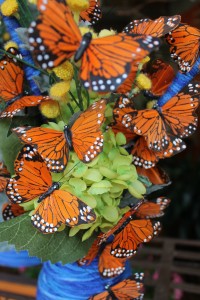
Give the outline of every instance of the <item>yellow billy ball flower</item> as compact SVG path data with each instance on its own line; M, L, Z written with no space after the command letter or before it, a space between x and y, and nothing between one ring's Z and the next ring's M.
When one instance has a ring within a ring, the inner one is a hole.
M79 12L83 11L89 8L89 1L87 0L67 0L67 3L69 7L70 7L72 11Z
M58 101L62 101L67 100L67 94L70 89L70 81L61 81L61 82L54 84L50 89L50 97L55 100Z
M117 33L113 30L104 29L100 31L98 36L101 37L112 36L116 34Z
M140 63L143 64L145 64L149 62L150 61L150 57L148 56L147 56L143 59L142 59Z
M4 16L10 16L14 14L18 11L18 2L15 0L6 0L2 3L1 7L1 11Z
M152 83L150 79L144 74L139 74L137 78L136 79L136 83L139 89L144 90L150 90L152 86Z
M61 78L60 79L69 81L72 80L74 74L73 65L68 61L65 62L57 67L56 66L53 70L57 77Z
M90 32L91 32L93 38L97 38L97 34L90 28L86 27L79 27L79 29L81 33L82 36L87 33Z
M59 116L60 112L60 110L58 102L53 100L48 100L43 102L42 102L39 107L39 108L41 112L45 117L50 119L57 118Z
M9 41L10 37L10 34L7 32L6 31L3 35L3 39L5 43L6 42Z
M12 41L8 41L4 46L4 48L6 51L10 48L14 48L18 49L18 45L14 42Z

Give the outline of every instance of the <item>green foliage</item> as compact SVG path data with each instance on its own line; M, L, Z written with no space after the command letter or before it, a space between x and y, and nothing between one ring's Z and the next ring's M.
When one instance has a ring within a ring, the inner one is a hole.
M14 244L17 250L28 250L30 256L36 256L41 258L42 262L50 260L52 263L61 262L64 264L73 262L84 256L86 254L95 237L88 239L84 242L81 241L82 236L81 232L77 234L73 237L69 237L68 234L69 229L65 229L64 231L53 234L47 235L39 233L32 225L30 221L30 217L27 213L14 219L4 222L0 223L0 241L8 241L9 244Z
M12 121L5 119L7 120L0 120L0 140L1 150L3 158L3 160L11 174L14 174L14 161L21 147L21 144L18 138L13 134L12 134L9 136L7 136L8 134L11 122Z

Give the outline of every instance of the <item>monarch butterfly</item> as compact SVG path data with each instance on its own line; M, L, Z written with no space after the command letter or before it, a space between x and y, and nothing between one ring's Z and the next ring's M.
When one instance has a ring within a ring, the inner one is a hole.
M130 70L131 62L134 60L138 62L159 45L158 39L147 36L134 36L123 33L111 36L93 39L91 32L86 33L82 38L80 31L73 18L71 11L64 1L54 0L47 0L43 10L37 20L31 23L29 30L29 42L36 60L43 69L55 67L73 56L75 62L82 59L80 70L80 76L85 88L89 88L97 92L102 92L115 91L120 84L126 79Z
M143 280L144 274L142 273L135 273L132 277L125 279L122 281L112 286L107 286L105 291L99 294L90 297L89 300L114 300L118 299L123 300L141 300L143 299L143 295L141 291L143 288Z
M37 151L31 145L25 145L22 149L17 158L15 165L15 171L16 175L10 179L7 185L6 190L7 195L11 202L11 203L18 204L30 201L39 196L38 202L39 204L33 213L31 220L32 224L41 232L47 234L56 232L61 225L64 224L72 227L81 224L89 223L94 221L96 217L94 212L91 207L88 206L75 196L66 191L59 189L59 183L52 181L51 174L44 161Z
M162 16L157 19L153 20L149 19L145 19L135 20L129 23L123 30L123 32L129 33L150 35L154 37L161 37L173 30L178 26L181 20L181 16L179 15L175 15L173 16Z
M168 148L171 142L173 145L173 136L181 138L186 137L190 135L196 130L197 124L197 117L195 113L199 103L199 85L190 83L187 87L185 91L179 93L173 97L165 104L161 107L156 106L152 109L138 110L140 111L135 110L131 113L124 115L122 122L124 126L128 128L137 134L144 136L145 139L149 148L155 151L161 152Z
M3 219L6 221L16 217L24 213L25 212L23 206L22 208L19 204L9 203L5 203L3 206L2 213Z
M102 15L101 9L100 0L89 0L89 8L85 10L80 13L80 17L83 21L87 21L94 25L101 19Z
M171 57L177 62L180 69L183 73L190 71L192 67L196 61L199 55L200 41L200 30L187 24L180 24L175 30L166 35L166 40L170 46L170 49Z
M99 273L100 273L102 277L109 278L117 276L121 274L125 270L125 266L126 258L123 259L114 257L110 254L111 248L111 244L109 244L103 245L103 249L102 250L102 245L99 245L100 235L93 243L88 252L83 258L78 261L79 266L80 265L89 265L99 254L98 267Z
M160 159L162 159L170 157L186 149L186 146L182 139L173 136L169 134L168 136L170 137L169 143L167 148L163 151L154 151L151 149L149 149L146 141L144 137L141 136L136 142L133 147L131 153L133 156L133 161L134 165L148 169L154 167L159 160Z
M152 84L152 87L150 91L146 91L145 94L149 97L154 98L162 96L168 87L172 82L173 78L175 77L175 73L173 68L172 68L170 64L166 63L162 60L160 59L156 59L149 65L148 63L144 69L144 71L151 80Z
M0 118L4 118L7 117L11 118L18 112L26 107L37 106L41 101L48 100L50 97L39 95L41 96L27 96L23 95L23 84L24 72L22 68L22 64L17 61L16 58L13 58L8 55L4 55L0 61L0 96L6 103L6 108L0 114ZM10 48L6 51L20 58L21 56L16 48Z
M5 189L10 176L10 174L7 169L3 163L4 162L0 162L0 192L3 192L4 188Z
M138 246L142 243L150 241L160 230L160 222L154 222L150 220L145 219L135 220L137 209L140 205L140 203L135 207L133 208L124 215L114 228L105 233L100 240L100 244L106 240L107 240L109 236L114 235L113 241L111 245L111 255L120 258L127 258L131 257L136 254Z
M161 168L157 166L149 169L147 169L140 167L136 167L138 175L145 177L154 185L166 185L170 184L170 179L166 172Z
M74 149L79 159L87 164L94 159L103 149L103 135L101 130L101 126L104 121L104 113L106 106L106 99L102 99L97 102L93 103L87 110L80 115L71 127L65 124L64 132L52 129L39 127L31 128L33 127L19 127L12 130L14 131L21 140L25 143L31 144L35 148L36 148L42 157L47 163L49 169L53 172L62 172L67 164L70 150Z

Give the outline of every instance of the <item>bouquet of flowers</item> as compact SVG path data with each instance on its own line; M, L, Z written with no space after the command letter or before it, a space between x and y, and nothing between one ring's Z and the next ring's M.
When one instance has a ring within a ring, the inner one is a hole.
M181 22L181 16L164 16L154 20L135 20L129 24L120 33L105 29L96 34L92 26L101 21L101 6L99 0L39 0L35 3L28 3L23 0L5 0L1 6L2 19L10 39L1 50L2 56L0 62L0 94L1 98L0 129L1 150L4 164L1 168L1 191L5 190L9 202L3 206L3 218L7 221L0 224L0 241L7 241L15 246L17 250L28 250L29 255L39 257L42 261L61 262L65 264L77 261L79 266L88 265L98 256L98 271L103 278L115 278L124 272L126 261L133 257L141 244L148 242L160 232L160 222L156 219L162 216L170 200L164 197L148 200L148 194L170 183L168 176L157 165L158 161L175 155L187 147L182 139L188 137L196 130L197 124L196 110L199 103L199 84L190 82L199 69L199 30ZM119 299L142 299L143 274L136 274L131 278L127 278L110 287L99 296L91 296L91 299ZM161 58L162 53L158 48L163 42L175 63L170 64ZM154 51L155 60L149 58Z

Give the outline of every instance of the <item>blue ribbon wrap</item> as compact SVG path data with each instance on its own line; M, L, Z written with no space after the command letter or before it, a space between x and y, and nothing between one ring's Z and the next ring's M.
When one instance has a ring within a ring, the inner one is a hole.
M132 274L130 264L127 260L125 271L117 277L109 279L105 279L101 277L98 268L98 258L96 258L90 265L86 266L79 266L76 262L71 264L62 265L61 263L52 264L49 262L44 263L38 281L37 300L87 300L91 296L105 291L105 286L115 284L128 277Z
M175 77L171 84L166 91L163 96L160 97L157 103L159 107L161 107L165 104L174 96L178 93L199 73L200 73L200 58L198 58L190 72L184 73L186 74L178 72Z

